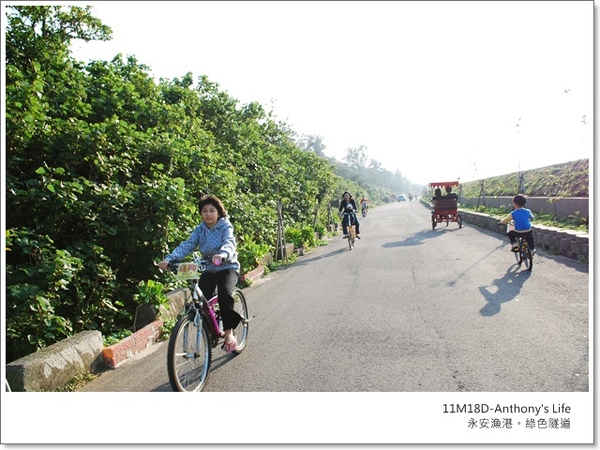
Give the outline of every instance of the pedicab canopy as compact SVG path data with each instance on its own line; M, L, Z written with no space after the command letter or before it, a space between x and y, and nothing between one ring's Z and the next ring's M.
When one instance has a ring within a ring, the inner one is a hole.
M455 187L459 186L459 182L457 181L448 181L444 182L430 182L429 185L431 189L439 188L443 190L444 188L448 186Z

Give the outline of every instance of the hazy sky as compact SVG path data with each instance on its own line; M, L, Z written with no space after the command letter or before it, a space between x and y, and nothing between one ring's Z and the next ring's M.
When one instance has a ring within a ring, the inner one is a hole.
M95 15L114 30L112 42L73 43L74 56L80 59L111 59L118 53L135 56L139 62L148 65L156 78L176 78L191 72L196 79L203 74L243 104L257 100L299 134L322 135L328 155L342 161L348 148L365 145L367 155L389 170L397 170L416 183L459 178L466 181L593 156L593 1L448 1L250 2L246 1L122 2L93 2Z

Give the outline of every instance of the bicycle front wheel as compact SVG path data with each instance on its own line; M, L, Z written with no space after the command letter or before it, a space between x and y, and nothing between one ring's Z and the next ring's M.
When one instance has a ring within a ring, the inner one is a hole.
M533 257L530 249L529 246L528 246L523 249L523 257L525 264L525 266L528 271L532 271L533 265Z
M354 225L352 225L348 227L348 234L347 238L350 251L351 250L353 249L355 242L355 230Z
M211 362L211 348L208 333L202 320L196 322L196 314L192 312L180 318L173 330L169 342L167 358L167 365L170 384L174 391L187 392L197 392L202 390L207 380Z
M241 290L237 288L232 291L232 296L234 300L234 309L243 319L233 331L237 342L237 348L234 353L238 354L241 353L245 348L248 336L248 324L249 314L246 300Z
M518 265L519 263L519 266L522 262L522 250L519 246L519 250L518 251L514 251L515 258Z

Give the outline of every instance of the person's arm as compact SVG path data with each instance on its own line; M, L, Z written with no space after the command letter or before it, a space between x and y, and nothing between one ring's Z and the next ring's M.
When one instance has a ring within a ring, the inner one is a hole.
M170 261L179 261L183 260L186 256L193 252L199 245L199 227L196 227L188 239L182 243L172 252L165 257L163 261L158 264L159 269L166 270Z
M221 239L222 243L218 253L218 256L225 260L229 260L236 252L236 246L234 234L233 225L227 220L221 230Z
M168 255L165 258L166 261L181 261L187 256L197 249L199 245L199 240L200 232L199 227L196 227L188 239L182 243Z
M501 221L500 222L501 225L505 225L509 223L509 222L513 220L512 213L507 216Z

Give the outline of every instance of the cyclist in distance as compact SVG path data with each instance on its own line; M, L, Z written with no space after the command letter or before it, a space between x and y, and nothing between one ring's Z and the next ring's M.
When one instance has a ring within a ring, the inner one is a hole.
M369 207L369 201L367 197L362 196L360 202L359 202L361 209L362 214L363 212L363 216L364 216Z
M193 252L199 250L204 258L210 261L199 279L199 286L206 298L210 298L214 293L215 287L218 287L218 301L223 323L224 337L224 348L227 353L235 352L237 344L233 331L243 318L234 309L234 300L231 294L239 279L240 264L237 259L237 249L233 227L227 216L227 213L220 199L214 196L207 195L200 198L199 205L202 221L193 231L189 238L183 242L169 254L158 265L159 269L166 270L170 261L179 262Z
M512 245L511 251L516 252L519 248L516 244L517 235L521 235L527 242L532 254L535 254L534 239L532 229L531 220L534 220L534 216L530 210L524 207L526 200L524 196L519 194L513 198L513 204L514 210L500 222L501 225L505 225L514 220L514 230L508 231L508 236Z
M360 239L359 225L360 226L356 213L358 209L356 203L351 194L347 191L345 191L342 197L339 208L339 213L354 211L354 221L356 232L356 237ZM348 225L349 215L345 214L342 221L343 235L343 239L347 238L348 234Z

